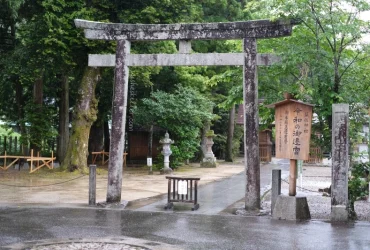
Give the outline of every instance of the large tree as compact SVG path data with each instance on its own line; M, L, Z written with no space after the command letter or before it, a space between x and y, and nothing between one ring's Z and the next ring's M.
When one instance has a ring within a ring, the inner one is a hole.
M70 171L78 170L83 173L88 173L86 158L88 157L88 145L90 129L97 117L97 100L95 97L95 91L100 75L100 71L98 68L86 67L81 83L79 91L79 97L76 103L72 125L72 129L67 152L62 168L66 168Z
M273 68L270 75L262 75L260 82L272 102L274 93L280 93L287 90L294 93L297 97L315 104L315 111L317 119L314 129L320 131L323 135L318 143L328 148L330 147L331 107L333 103L344 102L364 102L360 95L349 96L346 91L353 87L362 92L366 90L366 81L352 81L369 73L357 71L360 75L355 77L354 73L356 68L360 66L361 62L368 59L368 45L363 43L361 39L363 35L369 32L369 22L360 19L361 13L370 9L368 1L334 0L325 0L321 1L305 0L293 1L289 0L277 1L263 1L250 1L247 5L247 9L254 17L265 18L279 18L283 17L296 18L302 22L296 27L291 37L284 38L283 42L277 41L261 42L259 47L265 50L271 50L281 54L283 59L282 66Z

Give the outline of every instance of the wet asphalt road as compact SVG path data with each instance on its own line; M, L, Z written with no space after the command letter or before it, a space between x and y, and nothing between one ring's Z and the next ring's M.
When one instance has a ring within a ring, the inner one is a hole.
M161 242L173 245L173 249L307 249L331 249L335 250L348 249L370 249L370 222L361 222L345 224L332 224L327 222L317 221L304 222L274 221L267 217L248 217L173 213L144 212L140 211L128 211L82 208L71 208L1 207L0 212L0 249L5 249L6 245L25 241L46 239L85 238L118 237L125 236L144 239L150 241Z

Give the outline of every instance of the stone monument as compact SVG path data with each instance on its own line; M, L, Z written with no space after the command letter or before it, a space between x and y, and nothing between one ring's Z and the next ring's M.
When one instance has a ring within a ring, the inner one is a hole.
M170 150L170 145L174 143L174 141L169 138L169 134L166 131L164 139L162 139L161 138L160 143L163 144L163 149L161 152L164 157L164 167L161 171L161 174L169 174L173 171L169 166L170 160L169 162L169 157L172 153L171 148Z
M348 208L348 179L349 157L348 158L349 150L349 104L332 104L332 111L333 115L332 124L332 175L331 198L331 221L348 221L349 217Z
M206 148L206 153L201 163L201 167L208 168L215 168L217 165L216 158L212 150L212 147L214 143L213 140L214 135L214 131L213 130L209 130L206 134L206 144L205 142Z

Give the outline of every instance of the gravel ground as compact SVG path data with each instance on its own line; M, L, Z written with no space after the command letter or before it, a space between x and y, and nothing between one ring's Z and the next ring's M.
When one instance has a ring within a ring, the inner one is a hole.
M297 196L306 196L308 203L312 219L325 220L330 220L331 204L331 198L327 196L322 192L317 191L320 189L329 188L331 183L331 167L311 166L303 166L302 185L302 190L300 189L301 185L300 178L298 178L297 183ZM358 216L358 220L365 221L370 221L370 202L364 200L360 201L355 201L355 210ZM271 198L270 192L265 195L262 204L263 210L270 211L271 209ZM288 178L284 178L285 181L282 182L281 190L283 195L288 195L289 185L287 182Z

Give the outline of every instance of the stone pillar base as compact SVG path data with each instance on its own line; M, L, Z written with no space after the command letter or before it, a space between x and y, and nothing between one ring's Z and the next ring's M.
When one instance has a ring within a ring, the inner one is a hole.
M275 206L273 210L272 217L273 219L282 220L307 220L311 219L310 213L306 197L287 196L281 195L277 198Z
M173 170L170 168L164 168L160 170L160 174L162 175L167 174L172 174Z
M215 168L217 167L217 163L215 158L209 159L205 158L205 160L204 158L200 165L200 167L205 168Z
M331 221L344 222L348 221L349 219L349 215L347 207L344 205L336 205L331 207Z

